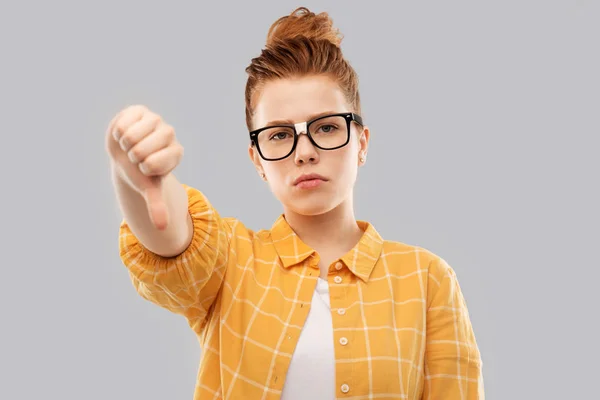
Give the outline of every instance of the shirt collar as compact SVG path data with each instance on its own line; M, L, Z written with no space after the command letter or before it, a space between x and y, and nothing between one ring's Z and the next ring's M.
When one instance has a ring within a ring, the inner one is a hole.
M358 243L351 250L341 257L341 261L348 267L350 271L364 281L368 281L370 275L374 267L380 256L383 246L383 240L372 224L368 222L359 220L357 223L364 233ZM315 253L315 251L300 239L287 222L282 213L274 223L271 229L271 237L275 248L285 269L300 263Z

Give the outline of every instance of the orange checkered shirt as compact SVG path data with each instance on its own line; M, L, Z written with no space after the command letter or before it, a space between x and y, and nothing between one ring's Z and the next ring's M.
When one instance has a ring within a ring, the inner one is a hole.
M140 296L185 318L198 337L202 351L194 399L279 399L293 352L311 305L311 300L319 275L318 254L301 241L281 214L270 230L252 231L237 219L221 217L201 192L185 184L194 230L192 242L181 255L170 258L161 257L144 248L132 233L124 220L120 227L120 255ZM365 232L358 244L330 267L328 277L335 349L336 395L338 399L484 399L482 362L464 299L454 271L442 258L423 248L383 239L369 222L357 221ZM346 338L344 347L338 343L341 337Z

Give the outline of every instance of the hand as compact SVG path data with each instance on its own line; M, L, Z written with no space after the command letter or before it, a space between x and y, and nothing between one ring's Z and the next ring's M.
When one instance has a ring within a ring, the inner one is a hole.
M166 228L168 220L168 209L163 197L162 188L163 178L171 172L181 161L183 154L183 148L176 138L174 129L163 121L161 117L151 111L146 106L136 105L125 108L116 115L110 123L106 133L106 148L120 176L127 183L145 199L150 219L157 228L161 230Z

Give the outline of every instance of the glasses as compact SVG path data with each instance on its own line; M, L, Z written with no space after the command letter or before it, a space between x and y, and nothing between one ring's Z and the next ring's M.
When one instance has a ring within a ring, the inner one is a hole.
M350 135L350 126L353 121L362 127L363 126L362 119L358 114L352 113L339 113L319 117L309 121L295 124L287 124L268 126L249 132L251 143L256 146L260 155L264 160L273 161L284 159L293 153L297 145L298 141L299 135L306 134L313 145L318 148L324 150L332 150L340 148L349 143Z

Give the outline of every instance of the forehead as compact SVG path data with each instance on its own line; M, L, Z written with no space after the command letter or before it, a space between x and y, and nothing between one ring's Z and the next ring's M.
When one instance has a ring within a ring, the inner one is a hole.
M328 111L335 112L344 112L349 111L345 98L337 83L329 77L323 76L310 76L270 81L265 84L256 100L254 119L254 125L258 127L267 125L270 121L285 120L296 123L305 121L313 115Z

